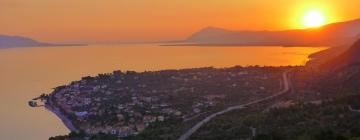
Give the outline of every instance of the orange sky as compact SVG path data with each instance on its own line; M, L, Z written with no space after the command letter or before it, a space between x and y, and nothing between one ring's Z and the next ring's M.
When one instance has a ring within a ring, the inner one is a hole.
M360 0L247 0L0 0L0 34L28 36L39 40L53 42L79 42L84 41L88 42L103 41L147 41L170 40L177 40L185 38L195 31L207 26L212 26L238 30L275 30L297 28L304 28L301 24L301 18L307 10L314 9L321 10L326 15L328 23L333 22L359 18L360 14L358 7L360 4Z

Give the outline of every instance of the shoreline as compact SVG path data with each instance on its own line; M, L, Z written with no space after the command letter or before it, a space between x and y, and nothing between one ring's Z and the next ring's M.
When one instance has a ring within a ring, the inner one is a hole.
M76 133L80 132L74 125L70 119L57 108L52 106L51 103L46 103L45 106L46 109L56 115L62 122L70 132L78 132ZM49 99L48 102L51 102ZM51 98L50 96L49 98Z
M288 48L295 47L315 48L322 47L326 47L333 48L328 46L322 45L305 45L307 44L301 45L302 44L297 45L293 44L295 45L276 44L257 44L259 45L251 44L245 44L231 43L227 44L209 43L186 43L182 44L161 44L158 46L165 46L174 47L185 46L183 47L191 46L208 47L286 47L284 48L290 47Z

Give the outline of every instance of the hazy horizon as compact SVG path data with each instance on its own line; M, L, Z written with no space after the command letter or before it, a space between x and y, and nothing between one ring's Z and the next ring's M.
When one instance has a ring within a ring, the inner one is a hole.
M152 2L142 0L136 1L119 1L113 0L102 2L93 0L63 1L55 1L57 2L42 0L35 1L19 0L1 0L0 5L1 10L0 17L1 22L0 25L1 34L8 35L15 35L31 37L37 40L48 42L84 42L88 43L99 42L144 42L165 41L180 40L186 38L194 32L205 27L210 26L236 30L280 30L306 28L301 24L302 17L307 11L315 9L323 12L325 19L324 24L355 19L360 17L357 5L360 5L360 1L340 0L335 0L330 3L324 0L314 2L310 0L293 1L283 0L279 0L268 2L263 0L255 1L246 0L240 1L227 0L223 1L185 1L175 0L170 2L162 0L150 1Z

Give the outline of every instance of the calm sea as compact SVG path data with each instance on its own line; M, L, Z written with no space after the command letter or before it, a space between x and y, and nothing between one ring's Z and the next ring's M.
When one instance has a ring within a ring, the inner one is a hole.
M0 138L2 140L44 140L51 136L69 133L57 117L43 108L31 108L27 106L27 101L42 93L50 93L53 87L66 84L73 80L77 80L84 76L93 75L100 73L108 73L114 70L133 70L137 71L187 68L215 66L216 67L229 67L237 65L267 65L271 66L292 65L302 65L308 60L307 56L312 53L325 49L326 48L316 48L294 47L289 48L277 47L198 47L194 46L186 47L163 47L155 45L145 44L140 45L92 45L84 47L38 47L30 48L0 49Z

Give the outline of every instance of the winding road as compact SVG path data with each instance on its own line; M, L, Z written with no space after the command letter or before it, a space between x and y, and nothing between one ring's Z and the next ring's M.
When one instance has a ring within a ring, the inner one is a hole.
M291 89L290 84L291 86L290 81L288 75L289 71L287 71L282 74L282 77L284 85L282 90L277 93L267 97L257 100L244 104L233 106L227 108L223 110L212 114L196 124L185 133L178 138L177 140L186 140L194 133L199 129L205 124L217 116L220 115L224 114L231 111L245 108L250 105L256 104L270 99L274 98L286 93Z

